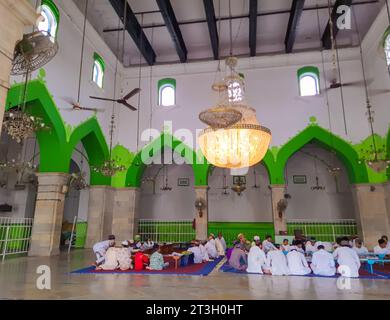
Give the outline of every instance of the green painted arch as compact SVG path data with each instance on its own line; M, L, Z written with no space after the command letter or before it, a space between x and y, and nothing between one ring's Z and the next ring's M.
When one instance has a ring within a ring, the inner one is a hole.
M275 160L273 155L271 151L269 150L267 150L267 152L265 156L261 162L265 167L268 173L269 180L270 184L281 184L280 178L278 175L278 173Z
M87 153L90 165L97 165L102 163L108 156L108 148L103 134L96 117L92 117L72 130L67 129L59 112L57 106L47 88L45 82L41 79L29 81L27 89L26 104L26 112L31 115L41 117L46 124L50 125L50 131L39 131L36 135L40 150L40 159L39 172L59 172L68 173L72 154L78 143L82 142ZM6 104L7 111L20 105L24 88L24 83L14 85L9 89ZM91 171L90 185L110 185L110 179Z
M359 164L359 156L352 146L341 138L322 128L317 125L310 125L296 136L283 145L277 154L276 161L276 165L277 175L282 182L285 183L284 174L286 164L290 157L300 150L303 147L307 144L313 141L317 143L325 149L335 152L338 157L343 163L347 170L350 183L368 183L368 177L367 170L364 164Z
M209 171L211 166L205 160L203 156L200 152L196 152L180 140L167 133L163 133L162 135L144 147L141 151L137 153L127 173L126 180L126 186L131 187L140 187L143 174L147 166L142 159L142 154L147 154L146 160L150 160L157 154L166 148L170 148L171 150L180 154L184 158L186 162L192 166L194 177L194 182L196 186L204 186L208 184L208 179Z
M73 151L80 141L82 143L88 157L89 167L97 166L103 163L109 156L109 150L103 133L100 126L97 121L96 117L92 117L87 120L74 129L70 137L68 145L67 144L70 157L72 156ZM90 169L90 185L111 185L111 179L100 174Z
M39 80L33 80L28 83L26 101L26 110L28 114L42 118L51 127L51 131L38 131L37 138L40 149L40 172L68 172L69 168L70 159L66 159L66 151L62 147L67 139L66 131L60 114L51 95L49 93L43 81ZM9 90L6 105L6 110L14 108L21 104L22 94L24 87L24 83L13 85Z

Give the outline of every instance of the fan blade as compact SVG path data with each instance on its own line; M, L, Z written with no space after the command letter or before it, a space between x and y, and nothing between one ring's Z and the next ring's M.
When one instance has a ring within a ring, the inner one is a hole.
M121 104L133 111L137 111L137 108L136 108L129 104L125 101L120 101L122 102L118 102Z
M66 102L71 105L73 105L77 104L77 103L74 98L68 97L60 97L60 99Z
M91 99L100 100L113 102L117 100L107 98L97 97L93 96L90 96Z
M104 112L104 109L92 108L83 108L82 106L81 110L87 111L100 112Z
M124 100L128 100L129 99L140 92L142 90L139 88L137 88L133 90L125 96L123 98Z
M371 89L370 94L374 96L378 95L389 94L390 92L390 90L386 89L381 89L383 90L372 90Z

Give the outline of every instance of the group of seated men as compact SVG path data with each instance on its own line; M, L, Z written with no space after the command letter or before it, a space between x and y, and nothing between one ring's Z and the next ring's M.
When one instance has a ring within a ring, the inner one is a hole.
M162 270L170 265L169 263L164 261L160 246L156 244L148 239L146 242L142 243L138 235L135 240L126 240L121 243L121 247L116 247L115 237L114 235L110 235L107 240L97 243L92 247L97 259L94 265L96 266L96 270L120 270L124 271L134 269L138 271L145 270ZM144 253L144 251L152 248L154 252L150 255Z
M361 264L359 256L364 256L369 254L368 250L363 245L362 241L358 238L350 239L347 237L339 238L336 244L310 240L304 242L300 240L295 240L291 246L286 238L281 245L275 245L272 241L271 236L267 236L262 243L259 236L255 236L252 243L246 240L244 236L240 234L234 244L233 249L228 251L229 265L236 270L252 273L278 275L306 275L312 273L323 276L334 276L336 272L346 277L358 277ZM390 255L390 246L387 236L384 236L378 240L378 244L374 249L374 254L384 257ZM311 256L311 261L310 266L308 261ZM338 266L336 271L336 261Z
M219 257L225 256L226 249L226 242L221 233L219 233L217 237L211 233L207 241L203 241L197 240L192 241L192 247L189 248L188 251L194 253L194 263L196 264L206 262L215 259Z

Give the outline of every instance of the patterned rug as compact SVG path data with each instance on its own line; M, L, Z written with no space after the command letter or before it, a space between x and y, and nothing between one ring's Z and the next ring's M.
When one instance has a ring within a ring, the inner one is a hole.
M178 267L176 270L172 261L168 261L171 263L168 268L160 271L156 271L142 270L143 271L129 270L124 271L118 270L111 271L99 270L95 270L95 266L92 266L70 272L73 274L146 274L151 275L155 274L162 275L182 275L193 276L191 275L200 276L206 276L214 270L214 269L223 258L218 258L218 259L206 263L198 264L193 264L183 267Z
M363 263L359 271L359 279L375 279L390 280L390 264L381 265L376 263L374 266L373 275L368 271L368 267L366 263ZM239 271L231 267L227 261L219 270L221 272L240 274L252 274L245 271ZM330 276L322 276L317 275L313 274L305 275L305 277L331 278L338 278L340 275ZM261 275L260 273L256 275ZM269 275L264 275L267 276Z

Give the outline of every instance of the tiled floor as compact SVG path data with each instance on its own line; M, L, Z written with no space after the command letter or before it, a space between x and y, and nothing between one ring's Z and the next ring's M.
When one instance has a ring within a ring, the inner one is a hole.
M0 265L0 299L169 299L314 299L390 299L390 280L351 280L350 289L342 290L337 287L337 279L294 277L282 277L230 274L219 272L214 272L207 277L187 276L110 274L100 275L70 274L69 272L89 265L94 258L89 250L77 250L68 255L64 252L60 256L49 258L30 258L26 257L6 259L5 263ZM36 271L39 265L49 265L51 272L51 290L37 290L36 282L39 275Z

